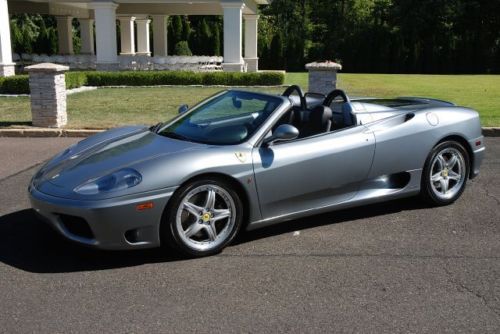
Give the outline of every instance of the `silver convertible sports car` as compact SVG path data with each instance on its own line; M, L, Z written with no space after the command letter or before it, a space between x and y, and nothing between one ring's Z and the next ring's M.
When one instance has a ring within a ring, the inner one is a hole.
M35 174L28 188L32 206L39 215L66 238L85 245L105 249L128 249L154 247L167 244L190 256L203 256L217 253L232 241L241 229L249 230L317 213L420 194L426 200L436 205L445 205L454 202L464 191L467 180L478 175L485 149L477 112L442 101L423 98L371 99L350 99L342 90L335 90L326 96L312 93L304 94L298 86L291 86L280 96L237 90L222 91L191 108L182 106L176 119L149 128L141 126L118 128L85 139L54 157Z

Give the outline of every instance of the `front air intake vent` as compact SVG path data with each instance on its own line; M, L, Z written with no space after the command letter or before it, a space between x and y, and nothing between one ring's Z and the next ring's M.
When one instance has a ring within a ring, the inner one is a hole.
M72 216L71 215L59 214L60 219L67 231L76 236L88 239L93 239L94 235L91 229L86 220L80 217Z

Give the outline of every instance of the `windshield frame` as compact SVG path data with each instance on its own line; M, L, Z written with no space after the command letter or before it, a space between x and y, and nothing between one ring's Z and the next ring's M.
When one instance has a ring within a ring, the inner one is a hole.
M269 97L281 100L277 106L261 124L257 128L253 133L244 140L240 142L227 144L217 143L212 143L186 139L176 139L178 140L189 141L203 145L226 146L240 145L244 143L248 143L253 146L261 135L267 131L262 129L269 127L270 121L275 119L277 114L283 114L283 109L287 109L290 103L288 99L280 95L276 95L265 93L242 90L227 89L216 93L209 97L199 102L185 112L180 114L163 124L156 132L159 136L164 131L175 123L180 121L184 118L189 117L190 115L219 97L230 92L249 94L254 94L257 96Z

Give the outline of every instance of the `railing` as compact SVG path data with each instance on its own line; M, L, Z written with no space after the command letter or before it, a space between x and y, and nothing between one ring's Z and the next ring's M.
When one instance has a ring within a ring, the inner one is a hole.
M152 57L143 55L120 55L118 58L120 70L175 70L198 71L222 71L222 66L223 58L218 56L163 56L165 57L156 56ZM13 61L20 65L27 65L35 63L54 63L67 65L74 70L96 69L96 55L53 55L21 54L21 55L13 53Z

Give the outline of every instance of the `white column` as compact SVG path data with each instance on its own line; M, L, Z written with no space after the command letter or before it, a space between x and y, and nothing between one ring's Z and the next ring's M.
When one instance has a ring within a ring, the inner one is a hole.
M74 54L73 45L73 40L72 21L73 17L69 16L56 16L57 23L58 41L58 53L62 55L70 55Z
M167 56L168 52L167 25L168 19L168 15L153 15L153 48L155 56Z
M96 49L97 69L104 70L116 70L119 68L117 52L116 31L116 9L118 5L112 2L94 2L91 4L94 9L96 36Z
M245 61L248 66L248 72L258 72L258 23L259 15L244 15L245 25Z
M151 21L150 19L138 19L136 20L137 26L137 43L138 45L137 50L137 54L140 55L145 55L150 56L151 54L150 50L149 33L149 25Z
M242 56L242 11L245 5L242 1L223 1L220 2L223 9L224 21L223 25L224 27L224 60L223 67L224 71L231 71L242 72L244 68L244 62Z
M0 0L0 77L13 76L15 73L15 65L12 60L11 40L10 33L9 16L8 11L7 0Z
M135 55L135 27L134 22L136 18L134 17L117 17L120 22L120 32L121 50L120 55Z
M80 24L81 42L81 47L80 54L87 54L94 55L95 52L94 47L94 19L78 19Z

